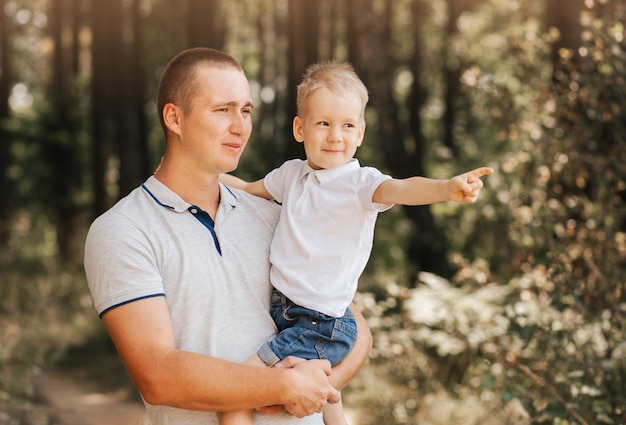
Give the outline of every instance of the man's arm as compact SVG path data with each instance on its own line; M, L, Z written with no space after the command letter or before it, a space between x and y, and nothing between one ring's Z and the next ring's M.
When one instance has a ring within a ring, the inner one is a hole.
M386 204L415 205L424 205L447 201L470 203L475 202L483 185L480 177L495 172L491 167L481 167L448 179L433 179L422 177L413 177L405 179L389 179L380 184L373 196L372 200L377 203Z
M273 200L273 198L266 189L264 185L263 179L258 180L253 182L248 182L230 174L225 174L223 173L219 175L219 181L224 184L232 187L246 191L246 192L256 196L262 197L269 200Z
M163 297L154 297L119 306L103 315L102 319L114 342L128 372L146 401L151 404L170 406L193 410L223 411L242 410L277 404L284 405L287 410L296 416L301 417L320 411L327 401L334 402L339 401L339 392L329 383L330 363L320 360L304 362L290 369L266 368L242 365L213 357L176 349L168 308Z

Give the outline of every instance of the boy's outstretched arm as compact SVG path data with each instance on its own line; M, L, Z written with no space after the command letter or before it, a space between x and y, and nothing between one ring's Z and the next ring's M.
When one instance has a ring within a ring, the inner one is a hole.
M446 201L451 201L469 203L475 202L483 185L481 177L493 173L493 169L489 167L481 167L448 179L433 179L422 177L413 177L405 179L391 179L383 182L374 193L372 200L377 203L388 204L413 205L424 205Z
M262 179L252 182L247 182L237 177L230 174L219 174L219 181L224 184L231 187L243 190L253 195L265 198L269 200L273 200L273 198L265 188L264 184Z

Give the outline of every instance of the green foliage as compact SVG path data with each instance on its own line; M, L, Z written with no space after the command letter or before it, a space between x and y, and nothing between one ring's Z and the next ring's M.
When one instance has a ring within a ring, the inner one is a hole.
M626 258L623 246L626 217L625 193L626 185L626 76L622 18L625 5L610 19L586 19L583 35L584 43L580 50L581 56L576 58L569 52L561 52L561 65L555 74L556 79L554 99L557 116L554 127L550 129L551 138L545 143L547 163L545 168L548 210L553 226L555 250L550 257L554 282L563 288L567 288L566 293L587 308L592 315L607 308L618 312L625 288Z
M12 184L16 186L15 199L18 207L56 209L74 209L86 203L85 194L87 188L83 186L85 179L84 174L89 158L88 143L85 87L78 86L67 94L67 107L61 108L43 93L36 90L33 93L35 100L34 107L27 113L18 113L6 126L12 137L13 162L10 174Z
M10 363L14 362L35 366L50 364L60 357L68 345L80 342L86 338L84 332L96 321L92 316L93 311L82 271L76 272L59 263L56 240L52 225L41 215L35 221L30 214L22 214L16 221L16 225L7 246L0 254L0 267L3 271L0 277L0 334L2 342L0 346L0 363Z
M464 424L544 424L559 423L572 424L619 423L625 400L621 391L626 373L624 327L613 326L610 311L591 320L574 307L565 308L552 304L553 285L545 269L538 269L512 280L506 285L490 283L484 262L464 267L451 282L427 273L420 274L421 286L409 290L389 286L386 300L378 301L369 294L361 294L357 301L367 317L375 339L375 346L367 372L359 376L354 389L347 390L346 400L368 406L358 423L419 423L446 424L462 420ZM448 402L456 406L444 415L443 408Z
M0 251L0 342L0 423L4 425L30 424L34 405L42 402L37 388L43 369L54 364L63 357L70 346L84 344L100 323L93 311L83 275L72 272L66 266L59 264L56 240L52 225L41 215L35 221L30 214L23 214L18 217L6 249Z

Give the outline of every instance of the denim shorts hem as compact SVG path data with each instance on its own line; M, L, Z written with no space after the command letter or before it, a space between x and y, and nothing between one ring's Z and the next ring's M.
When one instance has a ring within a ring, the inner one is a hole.
M268 343L265 343L257 352L257 354L262 361L269 367L275 366L281 359L273 352Z

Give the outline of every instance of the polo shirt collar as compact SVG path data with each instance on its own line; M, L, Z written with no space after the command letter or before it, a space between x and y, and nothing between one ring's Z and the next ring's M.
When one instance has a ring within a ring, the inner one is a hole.
M168 208L177 212L186 212L191 205L185 201L177 194L168 187L153 176L150 176L144 183L142 187L147 194L158 204L166 208ZM220 183L220 205L229 209L237 206L237 199L233 192L227 187Z
M309 174L313 174L319 182L320 184L324 184L334 180L340 177L349 172L360 168L360 164L357 158L352 158L346 163L336 168L316 170L312 169L306 160L302 170L301 178L305 177Z

